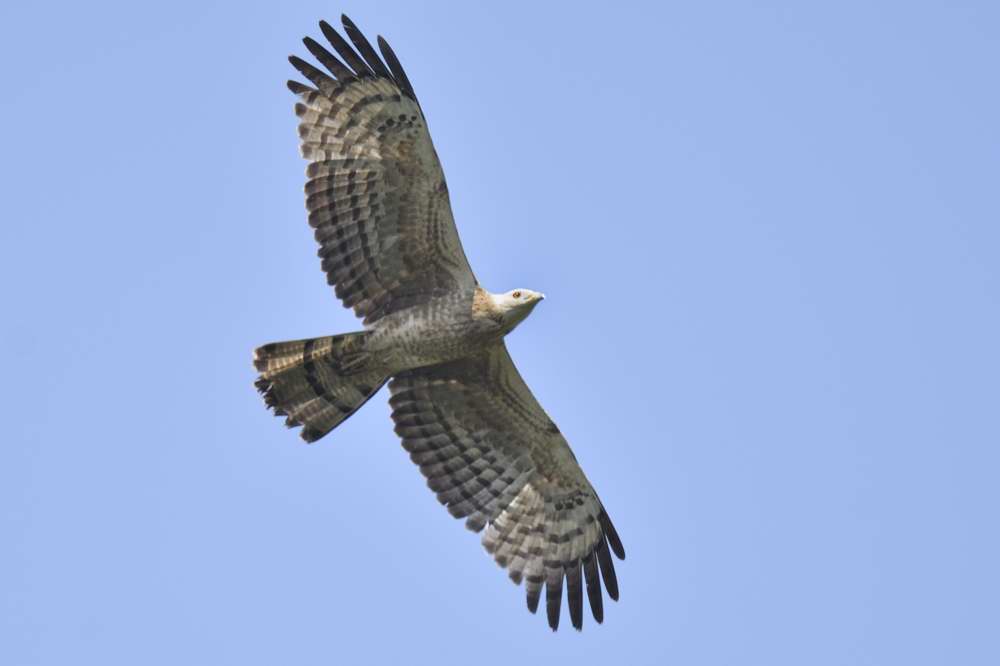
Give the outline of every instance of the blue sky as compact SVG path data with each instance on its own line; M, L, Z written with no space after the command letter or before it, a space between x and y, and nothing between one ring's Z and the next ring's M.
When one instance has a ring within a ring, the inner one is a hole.
M720 665L999 664L1000 539L997 535L1000 341L1000 94L996 85L1000 14L995 3L498 3L157 3L6 3L0 10L0 183L0 267L6 378L0 480L0 662L7 664L260 664L538 662ZM605 624L552 634L467 531L439 506L392 433L385 392L320 444L307 447L265 411L252 386L251 349L260 343L359 329L326 288L304 215L287 55L341 12L393 43L420 97L446 172L465 249L482 283L496 292L523 285L549 297L508 341L521 372L568 438L619 529L629 556L618 568L622 602L607 606Z

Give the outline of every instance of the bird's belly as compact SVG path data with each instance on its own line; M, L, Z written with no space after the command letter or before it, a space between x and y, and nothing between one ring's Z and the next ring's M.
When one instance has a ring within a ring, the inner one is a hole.
M379 354L389 366L404 369L440 364L475 353L498 336L497 332L468 316L455 316L448 313L428 313L422 309L412 312L402 312L391 316L381 323L372 342Z

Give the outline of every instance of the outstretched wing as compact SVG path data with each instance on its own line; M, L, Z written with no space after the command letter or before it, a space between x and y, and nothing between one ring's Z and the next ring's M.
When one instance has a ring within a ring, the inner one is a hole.
M311 162L307 168L306 203L325 273L337 296L369 325L386 315L458 289L468 289L477 284L462 248L452 215L445 178L412 86L389 45L379 36L378 43L385 62L347 16L342 17L344 28L356 50L325 21L319 25L340 59L308 36L303 42L329 74L292 55L289 62L313 84L313 88L291 80L287 85L302 100L296 104L302 155Z
M593 616L600 623L603 619L603 604L598 569L611 599L618 599L618 585L608 547L622 560L625 550L597 495L584 474L563 436L535 399L515 367L502 341L480 354L451 363L403 372L390 382L393 417L403 445L451 514L466 519L466 526L477 532L486 527L483 544L516 583L525 580L529 610L535 613L544 583L549 626L558 628L563 583L565 579L572 624L579 630L582 626L582 588L585 581Z

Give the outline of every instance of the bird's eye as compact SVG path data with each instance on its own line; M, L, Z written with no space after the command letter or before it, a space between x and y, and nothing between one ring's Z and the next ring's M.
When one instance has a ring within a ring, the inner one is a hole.
M514 297L512 298L519 299L521 296L521 291L514 291L512 295Z

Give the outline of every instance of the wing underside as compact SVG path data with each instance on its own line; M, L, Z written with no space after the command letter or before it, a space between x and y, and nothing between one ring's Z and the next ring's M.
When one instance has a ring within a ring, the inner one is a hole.
M344 27L350 43L324 21L319 27L337 55L307 36L304 41L308 50L326 68L326 72L293 55L290 62L312 85L289 81L289 88L300 98L294 109L300 120L301 153L307 160L306 206L319 248L320 263L337 296L369 325L388 314L445 294L473 287L476 282L461 245L454 222L444 175L413 89L395 54L382 37L378 42L384 61L351 21L344 16Z
M545 588L548 622L553 629L558 627L563 586L566 590L572 625L581 629L584 586L596 621L603 621L602 579L609 598L618 599L618 584L610 552L624 559L623 546L608 516L562 435L534 398L517 371L502 342L479 355L451 363L402 373L390 383L395 430L440 502L456 517L465 518L468 528L484 532L483 545L516 583L525 582L528 608L534 613Z

